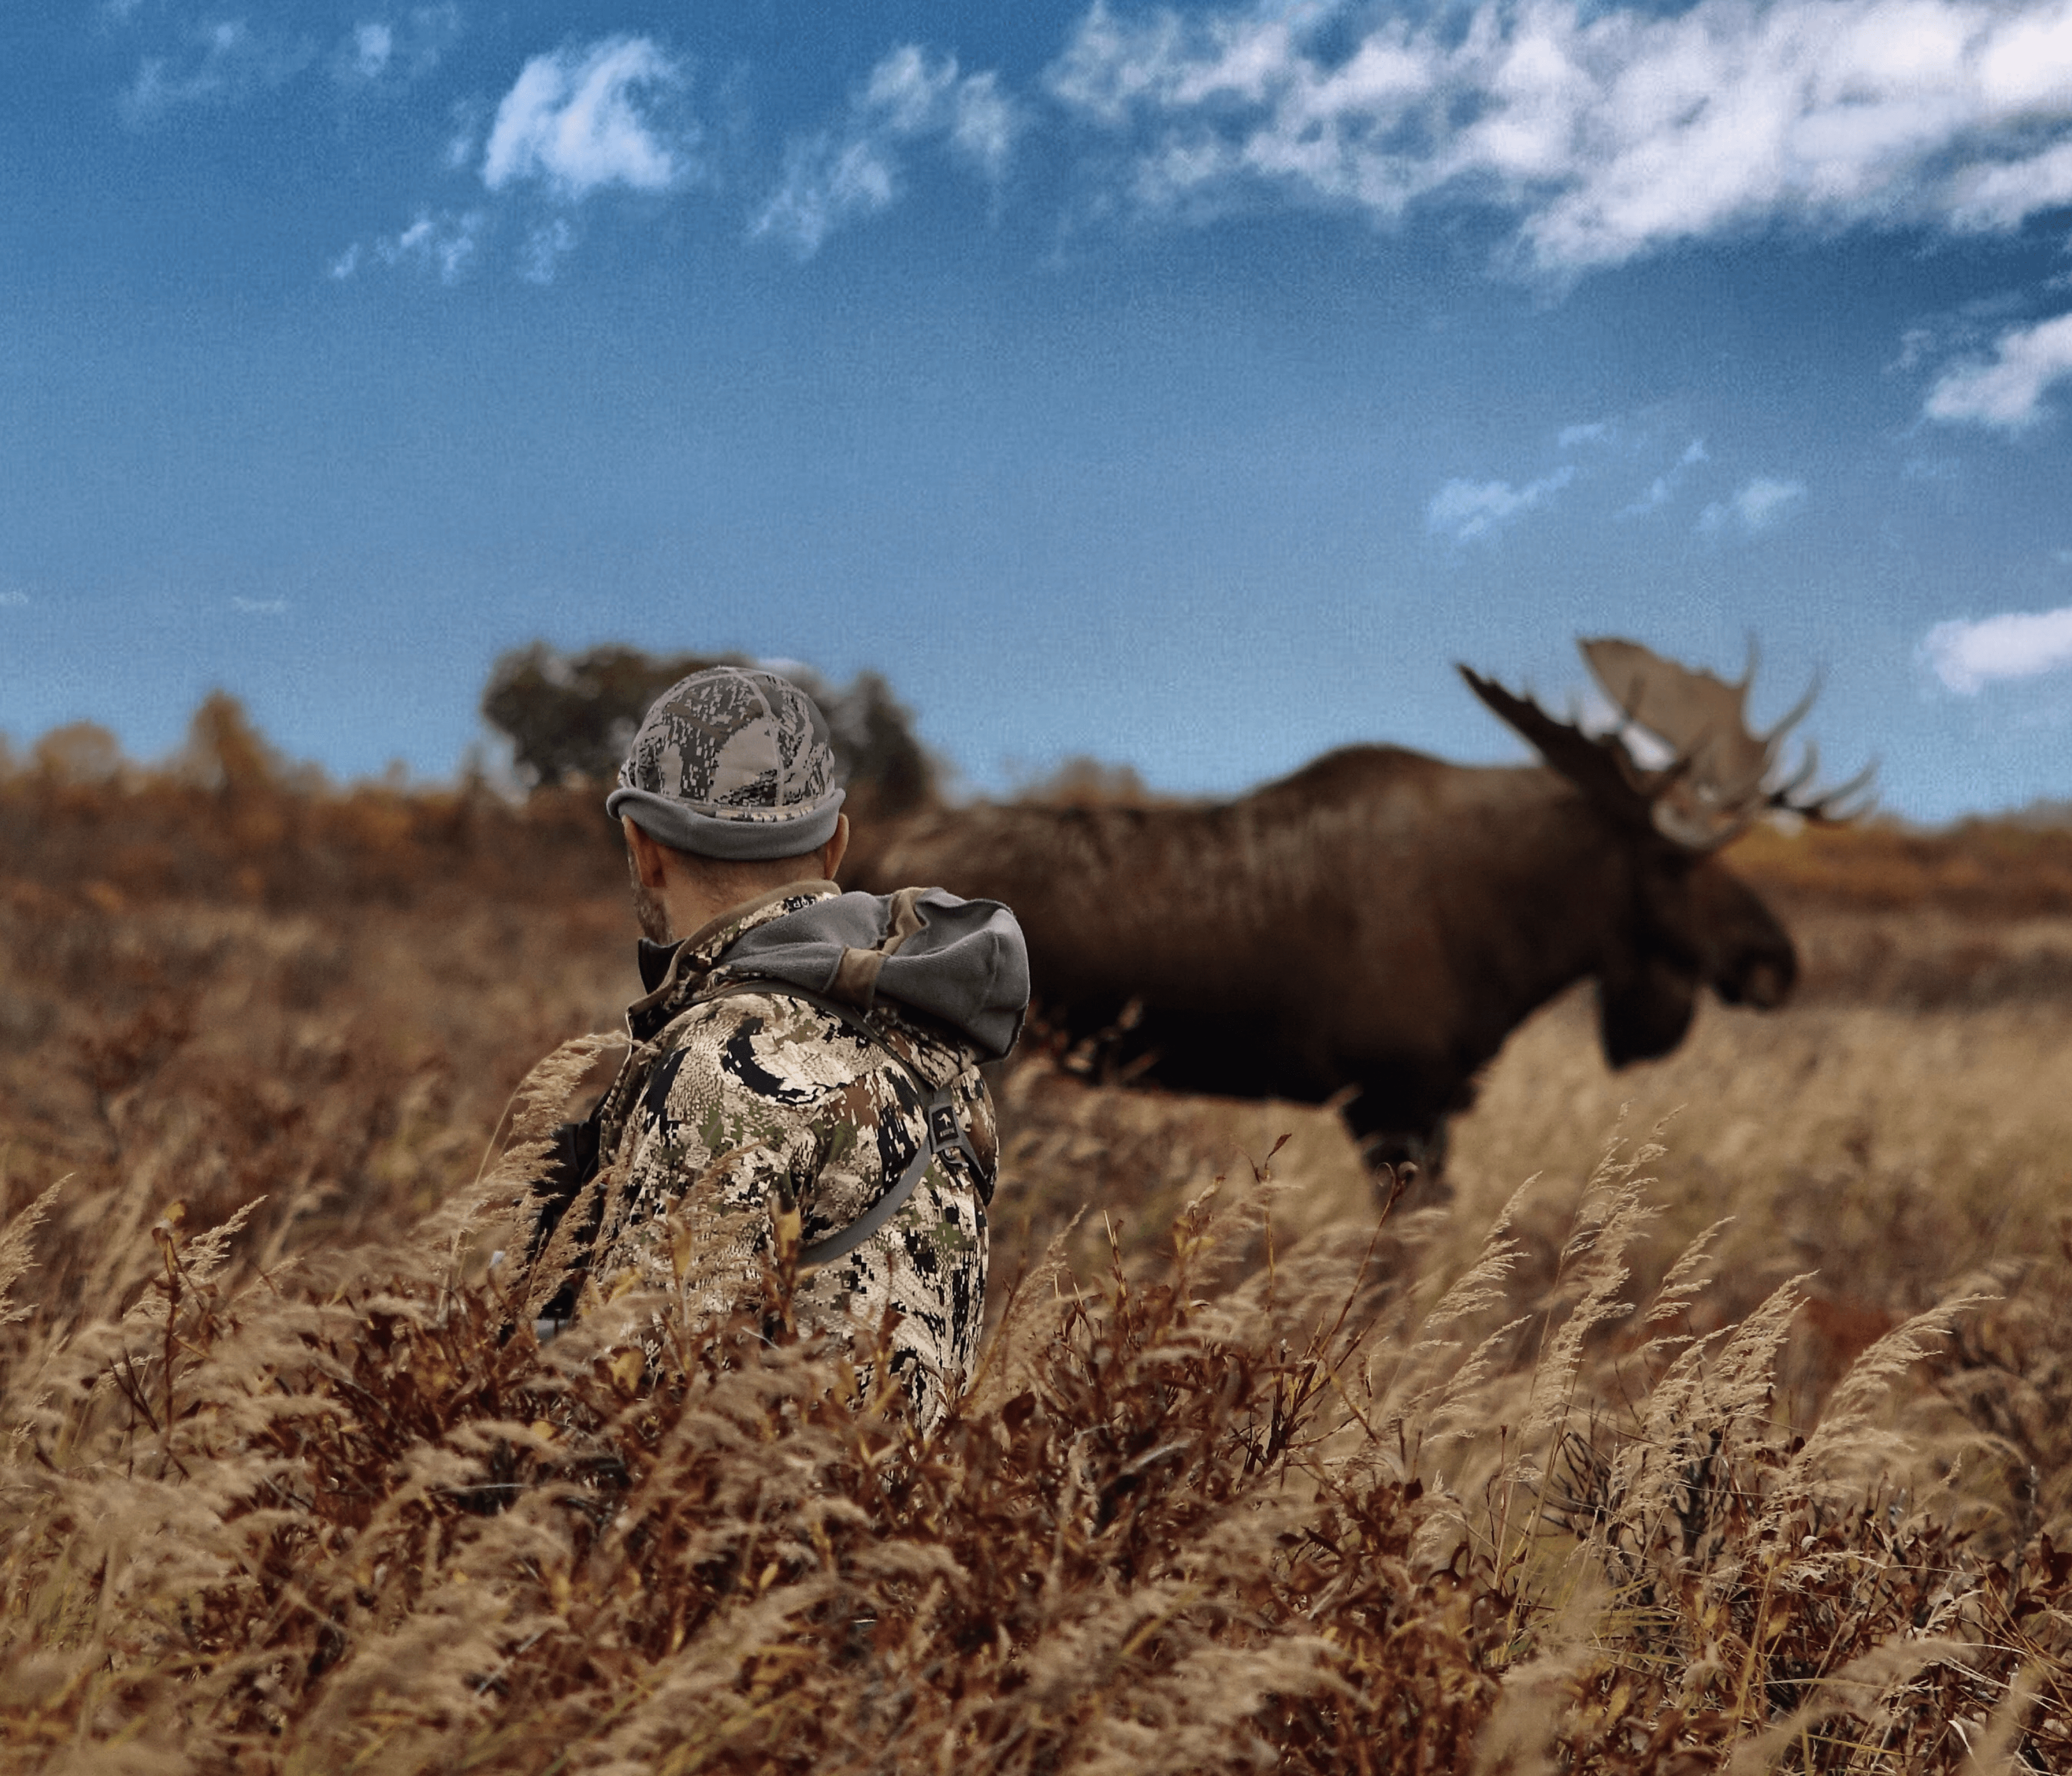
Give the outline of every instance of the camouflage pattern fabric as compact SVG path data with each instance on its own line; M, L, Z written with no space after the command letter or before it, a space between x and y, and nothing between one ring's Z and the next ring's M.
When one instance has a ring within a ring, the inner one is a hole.
M767 672L722 668L693 674L664 693L649 709L619 775L621 787L651 793L709 816L780 824L825 802L835 791L835 761L824 718L811 701L787 681Z
M923 1087L885 1050L828 1012L777 987L693 1004L701 991L734 980L720 959L743 933L839 891L829 882L785 889L680 948L660 987L628 1010L635 1048L605 1102L600 1131L599 1222L590 1281L607 1293L630 1272L643 1284L685 1290L694 1313L718 1314L756 1307L776 1250L776 1216L796 1209L801 1247L837 1232L867 1211L927 1142ZM853 1252L800 1274L791 1301L800 1328L835 1332L867 1355L889 1309L900 1317L890 1337L890 1365L923 1425L932 1424L972 1371L981 1330L988 1263L987 1210L997 1167L997 1133L975 1050L943 1025L882 999L867 1013L873 1028L931 1087L954 1084L957 1109L984 1175L954 1149L937 1156L900 1211Z

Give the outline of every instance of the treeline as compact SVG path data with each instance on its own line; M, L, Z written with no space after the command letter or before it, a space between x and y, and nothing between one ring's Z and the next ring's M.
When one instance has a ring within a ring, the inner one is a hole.
M444 890L537 903L618 890L624 866L616 828L602 816L600 795L652 697L685 673L713 664L750 664L742 656L648 654L619 646L566 655L536 643L498 660L482 697L483 717L508 742L520 793L469 767L452 783L333 783L317 767L289 762L260 734L234 697L213 692L195 713L184 744L170 759L149 765L126 758L108 731L84 722L51 731L20 755L0 745L0 881L107 903L168 897L226 899L285 908L347 901L408 903ZM1761 889L1795 903L1874 911L1935 909L1974 919L2072 916L2072 819L2047 811L2033 817L1978 818L1931 831L1881 818L1793 832L1759 828L1734 846L1733 865ZM856 819L881 823L939 803L949 772L918 740L911 714L874 672L837 686L806 668L788 667L826 712ZM1023 796L1065 803L1156 800L1133 769L1077 758Z
M219 690L206 697L175 755L157 764L129 760L109 732L88 722L52 730L18 758L0 745L0 876L17 892L64 894L113 910L131 901L171 898L222 898L280 909L362 902L414 902L428 894L454 891L537 903L617 891L625 870L617 828L602 815L601 793L653 697L688 672L718 664L750 664L742 656L654 655L612 646L565 656L537 643L500 658L483 695L484 718L508 742L523 794L514 797L471 763L451 784L381 780L335 785L316 767L289 762L256 728L237 700ZM857 816L881 820L927 804L937 794L938 771L883 680L866 672L844 687L792 668L826 713Z
M616 834L594 792L566 787L538 790L520 802L499 793L477 772L446 786L375 781L337 786L314 768L287 764L260 734L233 697L212 693L193 717L185 744L169 761L150 765L126 759L106 731L81 723L45 734L23 758L0 758L0 877L14 895L58 894L113 911L132 902L167 898L224 900L284 910L349 902L412 903L441 889L548 902L606 890L624 872Z

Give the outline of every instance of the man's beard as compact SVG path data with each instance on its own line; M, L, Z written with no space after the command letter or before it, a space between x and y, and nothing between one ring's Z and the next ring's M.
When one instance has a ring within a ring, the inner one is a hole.
M633 904L638 924L643 935L656 944L665 944L672 941L673 935L667 910L661 900L640 879L637 862L629 852L628 860Z

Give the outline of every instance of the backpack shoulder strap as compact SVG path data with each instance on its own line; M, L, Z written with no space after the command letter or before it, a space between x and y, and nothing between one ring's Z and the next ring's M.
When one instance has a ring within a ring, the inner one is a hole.
M923 1090L925 1135L905 1170L861 1217L800 1250L801 1265L818 1266L848 1255L882 1227L908 1200L935 1157L952 1149L962 1151L975 1180L984 1181L985 1170L957 1114L954 1083L935 1087L857 1009L791 983L764 977L742 977L701 992L689 1002L693 1005L730 997L777 995L800 999L835 1018L888 1057Z

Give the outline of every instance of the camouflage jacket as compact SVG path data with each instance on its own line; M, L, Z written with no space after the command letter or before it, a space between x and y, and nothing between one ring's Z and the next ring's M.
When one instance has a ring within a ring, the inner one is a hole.
M900 971L886 960L926 925L950 926L981 907L1013 936L1005 977L984 989L996 1001L1013 997L1021 938L1005 910L915 890L885 901L808 882L738 907L670 949L643 945L643 976L652 989L627 1013L633 1049L599 1110L599 1170L590 1281L608 1293L623 1278L684 1290L696 1314L755 1309L778 1254L779 1225L794 1211L799 1248L835 1235L870 1211L927 1141L924 1108L931 1089L948 1087L971 1155L955 1147L935 1155L898 1212L851 1252L800 1272L791 1302L800 1327L835 1331L869 1352L890 1309L890 1363L924 1424L933 1423L972 1368L982 1326L988 1260L987 1207L995 1184L998 1145L991 1100L978 1067L990 1052L965 1029L890 996L889 981L927 970L928 943L914 944ZM878 1043L770 971L815 976L812 937L829 959L824 993L866 1016ZM826 927L843 914L867 936L875 918L879 941L870 950L828 943ZM1025 961L1009 1037L1027 995Z

